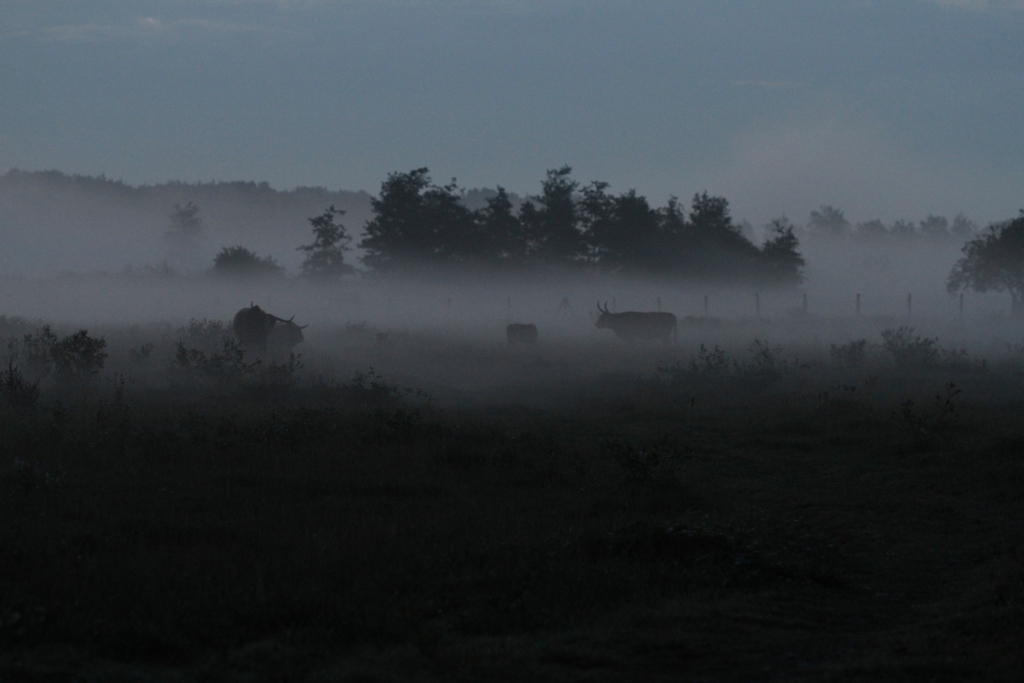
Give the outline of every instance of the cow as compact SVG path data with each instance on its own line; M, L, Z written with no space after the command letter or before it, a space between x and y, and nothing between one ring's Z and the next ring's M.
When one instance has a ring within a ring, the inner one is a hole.
M251 303L250 307L239 310L234 317L232 324L232 331L239 344L261 355L268 355L272 358L280 358L291 352L292 348L304 340L302 330L309 325L300 326L293 322L294 316L286 320L265 312L257 305Z
M507 326L506 330L507 344L512 345L522 344L525 345L536 345L538 340L538 331L536 325L530 324L513 323Z
M635 339L652 340L659 340L667 344L677 335L677 320L675 315L665 312L632 312L612 313L598 302L598 310L601 314L595 325L598 328L613 330L618 338L631 340Z

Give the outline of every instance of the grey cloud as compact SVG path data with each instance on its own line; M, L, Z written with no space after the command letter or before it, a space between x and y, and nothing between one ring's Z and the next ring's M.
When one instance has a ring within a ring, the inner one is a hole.
M95 42L114 39L127 39L165 35L170 36L188 30L195 30L219 34L230 33L265 32L270 30L256 25L221 22L195 18L179 19L167 21L153 17L138 17L134 22L126 24L99 24L95 23L53 26L42 29L40 35L43 40L62 42Z
M925 0L923 1L946 7L976 11L1005 10L1024 10L1024 0Z
M793 89L805 87L806 83L798 81L766 80L739 80L732 83L735 87L748 87L768 89L781 89L779 90Z

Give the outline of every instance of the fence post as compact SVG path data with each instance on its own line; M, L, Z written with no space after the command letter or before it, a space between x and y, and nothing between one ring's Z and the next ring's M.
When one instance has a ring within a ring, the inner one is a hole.
M706 293L704 296L704 317L706 318L708 317L709 309L709 301L708 296Z
M805 291L802 295L802 312L805 317L808 313L808 299L807 294Z
M759 320L761 317L761 310L760 297L759 292L755 292L755 317Z
M657 311L661 312L661 298L659 295L656 299L657 307Z
M908 318L912 317L912 294L908 292L907 299L907 314Z
M858 291L856 294L855 313L857 317L861 317L861 295Z
M964 317L964 294L961 292L959 296L959 319L962 324Z

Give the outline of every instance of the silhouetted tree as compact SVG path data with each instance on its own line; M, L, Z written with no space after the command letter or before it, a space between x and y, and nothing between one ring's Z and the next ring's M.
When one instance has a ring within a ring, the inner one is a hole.
M586 245L579 227L579 219L574 195L579 183L570 179L571 167L564 166L556 170L549 170L543 183L541 195L529 198L521 207L519 217L530 240L531 256L545 263L557 265L567 265L577 262L586 255Z
M914 223L910 221L900 219L894 222L890 230L890 234L894 239L909 240L914 239L919 236L917 229Z
M816 237L840 238L848 236L850 229L850 225L844 215L843 211L828 205L821 205L819 209L810 213L808 224L808 233Z
M962 248L963 255L954 266L947 280L947 290L952 294L967 290L979 292L996 291L1008 291L1011 296L1013 313L1018 314L1024 313L1024 209L1019 217L1013 220L991 225L984 234L966 243Z
M530 247L529 240L522 223L513 211L513 204L511 198L504 188L499 186L495 195L486 198L486 206L475 212L475 219L479 227L482 240L485 245L484 259L512 266L521 266L526 264Z
M301 266L303 275L318 278L327 278L340 276L355 271L352 267L344 263L344 254L351 239L342 223L336 220L346 212L331 205L323 214L309 219L314 236L313 244L298 246L297 250L304 251L307 255Z
M975 223L962 214L958 214L954 219L950 229L951 235L956 238L966 239L974 236L977 231L977 227Z
M878 219L859 223L854 230L854 235L859 239L869 241L880 241L886 239L889 235L889 231L882 221Z
M478 264L490 260L489 246L473 212L468 209L462 200L462 194L453 178L449 184L442 186L431 185L422 193L423 222L432 227L435 241L433 253L429 255L428 261L447 267L459 267Z
M194 267L200 265L199 246L203 231L203 222L199 215L199 207L190 200L185 206L174 204L173 209L167 215L170 224L164 234L169 246L168 256L173 261L185 266Z
M948 220L944 217L930 214L919 223L919 232L921 236L937 240L945 239L950 237L949 225Z
M676 196L671 196L666 205L657 210L660 226L658 247L650 260L651 267L658 273L679 274L683 273L695 255L696 244L691 226L687 225L685 209Z
M362 259L365 264L377 271L389 271L402 261L421 256L430 250L433 242L429 227L423 224L422 193L430 184L427 167L404 173L391 173L383 183L379 197L370 199L375 216L365 226L365 237L359 244L366 252Z
M449 266L474 262L484 249L483 239L473 214L463 205L455 180L445 186L436 186L431 183L427 167L404 173L391 173L382 185L380 196L371 200L375 216L365 226L366 237L359 244L366 252L362 262L379 272L389 272L401 268L420 266Z
M806 262L798 250L799 240L794 234L793 227L786 218L775 219L771 224L770 236L764 243L761 249L766 277L768 281L787 286L796 286L803 281L802 269Z
M283 275L284 269L276 263L272 256L260 257L253 252L242 246L224 247L216 256L214 260L213 270L217 275L247 277L263 277Z
M740 277L756 277L761 254L757 247L739 232L738 227L733 224L729 211L728 202L724 197L711 196L704 192L694 196L688 222L688 236L690 257L687 269L688 274L717 279L730 279Z
M196 241L201 237L204 225L202 220L199 216L199 207L189 200L184 207L176 203L168 215L169 227L165 235L168 239L180 243L191 243Z
M651 208L646 198L631 190L617 197L607 194L607 183L595 182L584 188L579 213L589 247L590 258L605 270L638 273L656 270L655 257L658 250L662 229L661 217L658 211Z

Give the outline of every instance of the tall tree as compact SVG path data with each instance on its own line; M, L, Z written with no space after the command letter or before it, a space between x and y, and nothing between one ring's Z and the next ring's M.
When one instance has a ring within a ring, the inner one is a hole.
M457 182L453 179L449 184L442 186L431 185L422 193L422 221L430 227L434 242L429 254L425 254L427 262L437 266L452 267L478 264L486 260L487 243L473 213L465 205Z
M977 233L977 225L971 220L961 213L955 217L950 228L951 235L956 238L965 239L972 237Z
M645 197L637 194L635 190L630 190L625 193L602 201L600 197L596 197L595 206L605 205L602 210L608 214L590 223L590 239L597 248L601 263L607 270L635 273L650 272L656 269L656 256L661 245L662 227L659 212L651 207ZM585 209L584 214L590 213ZM587 201L585 196L584 207Z
M1024 209L1019 217L1013 220L991 225L984 234L966 243L962 249L963 255L953 267L947 281L947 290L952 294L967 290L979 292L996 291L1008 291L1011 296L1013 313L1018 314L1024 313Z
M704 192L694 196L688 222L689 238L692 244L691 256L687 274L718 279L756 277L760 253L756 246L743 236L732 221L727 200L723 197L711 196Z
M169 254L170 260L186 267L195 267L201 264L199 253L200 242L203 236L204 224L199 214L199 207L190 200L183 206L176 203L167 215L169 223L164 235L169 247Z
M168 239L178 243L195 243L202 235L204 225L202 220L199 216L199 207L189 200L184 207L176 203L168 214L169 226L165 234Z
M819 209L811 212L808 221L808 233L815 237L838 238L846 238L850 232L850 224L841 210L829 205L821 205Z
M930 214L919 223L919 232L924 237L937 240L945 239L950 237L950 233L948 220L944 217Z
M365 236L359 246L366 251L361 261L377 272L387 272L395 269L405 262L430 258L436 248L434 227L425 221L423 193L430 184L429 170L424 167L404 173L395 172L390 174L382 184L379 197L370 199L375 216L365 225Z
M351 239L342 223L338 219L346 212L331 205L323 214L309 219L315 239L311 244L299 246L297 250L306 252L307 255L301 267L303 275L316 278L327 278L336 277L354 271L352 267L344 263L344 254Z
M888 229L880 219L875 219L857 224L854 234L857 238L866 241L881 241L888 237L889 233Z
M496 193L486 199L486 205L475 212L475 219L480 228L481 238L485 245L484 259L516 267L525 265L530 246L528 237L519 218L513 211L514 207L510 196L503 187L498 186Z
M565 265L576 263L586 255L586 245L579 227L579 217L574 196L579 184L570 178L572 170L568 165L555 170L549 170L543 182L541 195L529 199L520 209L520 218L530 237L532 256L548 264Z
M893 224L890 230L890 234L893 238L903 240L912 240L919 236L917 229L914 223L908 220L898 219Z
M772 221L770 229L770 236L765 241L761 249L765 271L766 280L784 286L797 286L803 281L802 269L806 262L798 250L799 241L794 232L793 227L786 218L782 218Z

